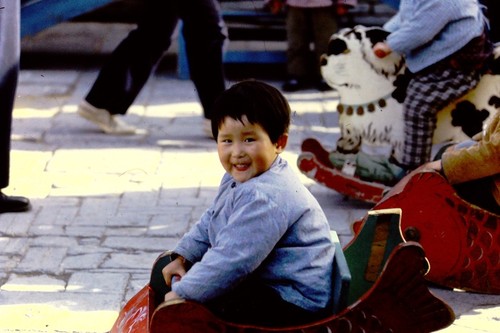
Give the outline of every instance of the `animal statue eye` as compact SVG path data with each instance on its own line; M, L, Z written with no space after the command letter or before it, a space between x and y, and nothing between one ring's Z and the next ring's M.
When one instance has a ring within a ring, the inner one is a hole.
M332 40L331 40L328 46L328 50L327 54L330 55L337 55L347 53L349 52L346 42L340 39L334 39Z

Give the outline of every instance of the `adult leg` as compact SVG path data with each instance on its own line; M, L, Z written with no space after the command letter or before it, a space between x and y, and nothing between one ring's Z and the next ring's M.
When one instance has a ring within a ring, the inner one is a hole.
M10 160L10 147L12 116L19 69L19 63L20 49L19 45L20 33L20 11L19 0L0 0L0 190L9 185ZM7 212L24 211L30 208L28 199L20 197L8 197L0 192L0 213Z
M180 8L180 16L183 22L183 34L186 44L186 52L191 78L194 84L204 111L204 117L210 120L212 108L216 98L225 90L225 79L223 65L223 46L226 35L224 25L221 17L218 3L213 0L181 0L179 4Z
M178 1L168 0L145 0L142 14L136 29L130 32L128 36L123 40L113 52L109 60L101 70L94 84L85 99L94 107L107 110L111 114L125 114L147 81L164 52L168 49L171 43L171 37L178 21Z
M311 53L310 48L310 38L311 34L310 25L312 24L309 16L309 12L307 8L298 8L289 6L287 10L286 22L287 40L287 71L289 79L283 86L283 90L288 91L294 91L306 88L306 82L308 78L311 63L310 62Z
M316 82L318 90L324 90L331 89L322 79L320 68L320 59L321 55L326 54L328 49L328 45L331 35L339 29L334 7L321 7L312 9L312 24L314 47L313 69L311 71L313 74L313 78Z

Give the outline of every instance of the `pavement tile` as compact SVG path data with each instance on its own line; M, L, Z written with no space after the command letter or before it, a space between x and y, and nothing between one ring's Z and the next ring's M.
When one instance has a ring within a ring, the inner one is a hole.
M35 275L25 276L17 274L12 274L8 281L0 287L1 290L10 291L37 292L54 292L65 291L66 281L57 278L44 275Z
M180 208L185 212L181 213L175 213L171 215L160 215L153 217L148 231L146 236L155 236L170 237L179 238L185 233L189 230L189 226L191 221L193 221L191 214L192 210L191 208L187 209Z
M31 247L31 244L30 247L23 258L15 269L15 271L22 272L38 272L54 274L61 274L61 269L60 265L62 261L66 256L67 248L63 247Z
M9 276L9 272L11 272L18 264L20 260L20 256L5 255L1 254L3 255L0 255L0 287L4 281L6 281Z
M169 248L165 246L169 245L173 246L178 239L172 239L165 237L149 237L145 238L137 237L126 237L108 236L102 245L114 249L118 252L127 252L131 250L148 251L156 251L159 253Z
M21 214L9 213L0 215L0 235L16 236L26 236L33 222L35 216L32 211L31 213Z
M35 237L33 237L30 243L30 247L46 247L51 246L55 248L60 247L66 249L71 248L77 246L78 242L76 238L72 237L68 237L65 235L61 234L56 236L52 235L46 235Z
M95 272L91 273L87 272L76 272L71 275L67 284L66 289L67 291L72 292L79 293L118 294L122 295L130 277L130 274L126 273L111 273Z
M78 270L95 269L99 267L103 262L107 255L106 253L89 253L91 254L70 255L66 256L62 262L61 266L64 271Z
M71 256L89 254L104 254L108 255L108 254L113 252L113 249L107 248L102 246L102 242L101 238L86 237L88 238L80 238L78 246L72 248L68 248L67 257Z
M61 206L54 205L46 206L44 201L37 202L37 206L40 206L40 209L37 215L36 219L33 224L35 226L44 226L48 225L57 226L66 226L72 222L76 217L80 208L79 209L80 200L71 202L65 201L70 205L64 205L64 202L58 201L61 205ZM48 202L53 201L51 200L47 200Z
M80 237L87 237L99 239L104 236L108 229L106 227L100 226L88 226L90 227L82 226L65 226L65 233L67 236Z
M155 252L152 248L149 252L130 253L126 253L127 251L112 253L102 265L102 268L110 270L130 272L150 272L152 265L157 257L167 249L169 248L160 246ZM173 245L174 242L163 241L162 245L164 246Z
M0 253L3 255L19 255L25 252L29 245L29 239L27 238L9 237L2 237L4 236L0 237Z

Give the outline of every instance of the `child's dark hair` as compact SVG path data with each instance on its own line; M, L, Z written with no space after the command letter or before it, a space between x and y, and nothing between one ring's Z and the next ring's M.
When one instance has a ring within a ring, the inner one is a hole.
M279 90L268 84L257 80L246 80L235 84L219 96L214 105L212 116L212 134L217 141L218 130L226 117L241 121L245 115L251 124L258 124L266 131L270 138L272 143L276 143L280 136L288 132L291 114L290 107L286 99Z

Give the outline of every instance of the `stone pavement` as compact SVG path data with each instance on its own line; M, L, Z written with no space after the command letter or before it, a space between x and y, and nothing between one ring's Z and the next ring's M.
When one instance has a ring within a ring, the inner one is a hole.
M0 332L105 332L110 329L121 306L148 281L150 268L157 255L166 249L172 248L178 239L198 218L212 199L223 171L219 164L214 142L206 138L202 130L202 113L191 81L178 80L173 71L158 72L150 80L126 118L129 122L146 129L146 133L134 136L122 137L104 135L76 115L76 107L95 78L98 68L80 68L76 66L63 69L38 67L22 70L14 115L11 184L5 193L30 197L34 209L24 214L0 214ZM313 136L329 146L333 145L339 132L335 107L338 100L335 92L320 93L311 90L287 95L293 110L290 143L284 157L294 166L302 139ZM458 317L454 324L442 332L498 332L500 316L500 296L456 292L433 288L434 292L450 304ZM350 200L301 176L302 180L321 203L333 228L340 234L343 246L352 238L350 224L364 215L371 205ZM265 80L279 88L281 78Z

